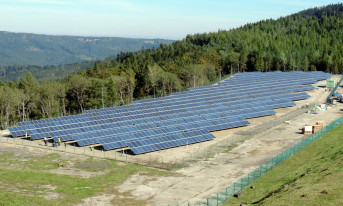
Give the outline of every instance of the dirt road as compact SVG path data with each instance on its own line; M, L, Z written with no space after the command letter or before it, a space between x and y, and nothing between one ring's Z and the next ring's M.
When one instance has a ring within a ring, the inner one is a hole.
M324 121L328 123L343 115L343 104L339 103L336 107L314 114L308 114L306 113L291 120L289 124L281 124L239 144L234 149L197 162L185 168L175 171L180 175L163 177L158 176L154 177L137 174L133 175L117 188L119 192L129 194L136 199L148 200L150 205L174 205L178 204L187 205L188 201L192 203L199 201L203 201L235 182L287 148L295 144L305 137L299 130L307 123L314 123L317 121ZM151 155L158 158L162 157L167 161L172 161L177 158L187 156L191 153L214 144L218 141L223 139L238 132L250 129L267 121L275 119L288 112L306 104L306 102L315 103L319 103L324 102L329 92L324 90L325 80L314 85L319 89L307 92L313 97L308 100L297 101L297 107L277 109L277 115L248 120L253 124L251 126L223 131L215 132L216 140L198 144L161 151L146 155L147 159ZM78 205L91 205L95 202L101 205L99 198L104 201L104 205L108 205L110 199L114 197L109 194L103 194L92 198L87 198L84 203ZM0 143L0 148L6 148L8 144ZM24 146L12 146L18 151ZM46 154L46 149L41 151ZM62 173L66 171L56 171ZM339 76L334 78L338 80Z

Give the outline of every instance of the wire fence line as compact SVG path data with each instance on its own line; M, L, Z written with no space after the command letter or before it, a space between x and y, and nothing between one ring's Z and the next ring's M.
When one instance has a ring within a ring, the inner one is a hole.
M30 147L34 149L40 150L44 150L48 152L58 152L82 156L87 157L94 157L104 159L112 160L124 163L141 165L160 169L171 170L185 167L194 162L213 156L212 150L219 151L223 146L218 144L212 148L199 148L198 152L193 152L189 157L180 159L173 161L166 161L167 157L166 156L158 157L152 153L145 154L144 156L138 155L133 155L124 150L120 151L106 151L91 147L79 147L74 143L65 144L62 142L58 147L57 143L55 147L50 141L46 146L43 140L31 141L25 138L13 138L10 136L0 136L0 142L19 146ZM239 141L243 141L237 136L227 137L225 148Z
M189 202L182 205L195 206L217 206L222 204L231 198L237 193L252 183L253 181L262 176L268 171L286 160L293 155L337 126L343 123L343 116L342 116L315 133L302 140L293 146L287 149L273 158L250 173L233 184L219 192L213 196L202 201L191 203ZM52 147L49 143L46 147L42 141L29 141L21 139L12 138L8 136L0 138L0 142L22 146L29 146L38 149L45 149L54 152L62 152L84 156L95 157L113 160L128 163L132 163L142 165L146 165L152 167L168 169L178 167L182 167L189 163L187 160L173 163L172 165L165 162L157 160L150 156L151 160L140 159L138 155L134 156L124 153L115 152L115 151L108 152L82 147L71 146L63 144L57 147ZM195 161L199 158L202 159L212 154L205 150L204 152L200 152L197 156L195 154L193 161ZM298 114L299 109L287 115L282 116L283 120L291 118ZM235 141L243 140L238 138L239 139L229 139L233 142L226 142L226 145L232 145ZM243 134L241 138L246 138ZM223 143L227 140L220 142Z
M162 169L170 169L174 168L174 164L172 165L164 161L163 158L157 158L152 154L150 154L144 158L143 158L138 155L133 155L129 154L124 151L107 151L101 150L91 147L79 147L74 143L64 144L63 141L60 145L56 144L54 147L50 141L46 146L43 140L31 141L24 138L18 139L20 138L13 138L9 136L3 136L0 138L0 142L19 146L30 147L34 149L40 150L44 150L48 152L57 152L75 155L79 155L85 157L94 157L104 159L112 160L124 163L142 165Z
M209 158L214 157L216 154L229 151L229 148L234 146L239 142L241 142L256 136L286 121L296 117L304 113L309 108L299 108L276 119L271 120L265 124L257 125L249 130L239 133L241 134L230 135L211 145L206 147L201 147L199 144L199 148L192 152L181 158L176 158L171 161L168 157L162 155L158 157L158 156L152 153L141 155L133 155L124 150L120 151L108 151L100 150L99 147L78 147L75 142L66 144L62 142L60 146L53 147L51 142L45 146L43 140L29 141L24 138L21 139L8 136L0 138L0 142L26 146L47 150L51 152L62 152L66 153L106 159L127 163L142 165L162 169L171 170L186 167L195 162ZM188 145L184 145L184 148L187 152Z
M215 195L203 201L192 203L188 202L187 205L190 206L199 206L203 205L210 206L217 206L222 204L226 201L233 197L234 195L242 190L258 178L274 167L278 165L311 143L319 138L323 135L330 131L337 126L343 123L343 115L328 125L317 132L313 134L302 140L295 145L287 149L247 175ZM293 111L275 120L272 120L264 124L258 126L252 129L242 133L241 135L251 136L255 134L255 136L273 127L282 123L298 116L302 114L317 104L315 103L308 106L304 106ZM335 87L330 93L327 98L327 104L332 95L337 89L343 81L343 76Z
M333 89L334 90L331 90L330 94L328 96L326 101L328 102L326 103L330 103L330 100L333 94L334 93L335 93L337 89L341 84L343 80L343 75L340 80L341 81L338 81L336 85Z

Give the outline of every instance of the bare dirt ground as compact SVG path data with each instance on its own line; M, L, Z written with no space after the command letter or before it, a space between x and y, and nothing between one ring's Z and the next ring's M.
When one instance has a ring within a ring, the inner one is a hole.
M290 120L290 124L281 124L239 144L231 151L219 153L212 157L196 162L185 168L175 171L181 175L169 177L154 177L137 174L133 175L117 188L120 193L131 196L136 199L149 201L148 205L164 205L187 204L189 200L191 202L201 201L215 194L235 182L287 148L295 144L305 137L299 130L307 123L313 124L317 121L324 121L328 123L343 115L343 103L337 103L337 106L325 111L321 111L317 114L309 114L305 113L302 115ZM211 141L151 153L138 157L144 159L148 159L152 157L157 160L162 158L166 162L188 157L192 154L197 154L203 150L235 135L242 131L248 130L285 114L306 104L306 102L313 103L323 103L329 92L324 90L325 80L313 85L319 89L307 92L313 97L307 100L297 101L295 107L276 109L277 115L251 119L249 120L251 125L239 128L214 132L216 139ZM18 155L28 155L33 153L37 155L47 154L47 152L56 152L56 150L49 150L5 143L0 143L0 153L12 152ZM84 203L77 205L111 205L116 195L104 194L102 195L85 199ZM50 172L62 174L76 175L80 175L80 171L74 169L64 168L60 168ZM68 159L87 159L88 157L74 154L62 153L64 158ZM91 177L98 174L89 172L89 174L82 174L83 177ZM69 146L64 149L70 151L75 150L75 148ZM98 153L101 155L115 155L115 153ZM0 135L8 135L8 131L2 131ZM337 81L341 78L335 75L334 79ZM85 150L77 148L80 154ZM343 89L341 87L339 93L343 93ZM35 143L42 146L41 142Z
M93 197L90 197L83 200L83 203L81 203L74 206L111 206L113 205L112 202L116 195L112 194L105 194L97 196Z
M8 184L5 182L0 181L0 189L3 189L8 192L17 193L23 194L27 196L37 197L41 197L46 199L53 200L59 198L63 198L60 194L56 192L51 192L57 188L51 185L42 185L37 188L35 188L35 192L32 192L32 190L21 188L21 185L12 185ZM32 187L31 188L36 186L30 185Z
M343 105L338 103L337 106L326 111L319 112L318 114L308 114L306 113L291 120L289 124L282 124L264 132L256 137L245 141L229 152L216 154L213 158L211 158L197 162L188 167L176 171L184 176L178 177L157 177L151 180L139 175L134 175L118 188L120 192L131 192L131 195L139 199L150 200L152 205L161 205L182 204L186 205L188 201L193 202L201 201L215 194L235 182L287 148L295 144L305 137L301 132L301 128L308 123L314 124L317 121L324 121L328 123L343 115L342 109ZM255 125L262 124L268 120L275 118L306 104L307 100L310 103L324 103L329 92L322 87L317 86L325 86L325 81L321 81L315 85L319 89L308 92L313 97L310 99L296 102L297 106L289 108L276 109L279 115L252 119L253 124L247 127L223 131L215 132L217 140L228 136L234 134L240 130L249 129ZM198 150L197 145L192 145L185 151L184 147L159 152L167 153L174 158L179 155L189 152L189 149ZM215 144L215 140L210 142L202 143L202 147L206 147L206 144ZM340 79L335 76L335 80Z

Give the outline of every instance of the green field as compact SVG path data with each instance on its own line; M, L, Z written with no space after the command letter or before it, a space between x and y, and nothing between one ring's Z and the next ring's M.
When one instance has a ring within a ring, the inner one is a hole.
M51 169L56 169L65 163L71 162L63 159L59 154L51 154L43 156L21 156L11 153L3 153L0 157L0 206L25 205L72 205L79 202L85 198L101 194L114 194L117 196L110 202L114 205L144 205L148 202L134 199L127 194L119 194L115 187L119 185L129 177L138 172L142 175L162 176L167 175L173 175L173 173L131 164L118 165L114 161L104 160L96 160L92 158L81 161L73 161L74 165L69 168L76 171L97 172L103 172L103 174L88 178L71 175L61 175L50 172Z
M259 178L241 192L243 196L239 198L233 197L223 205L239 205L243 203L247 205L316 205L320 206L325 205L343 205L343 125L340 125L305 148L294 155L278 166L270 170L263 176Z

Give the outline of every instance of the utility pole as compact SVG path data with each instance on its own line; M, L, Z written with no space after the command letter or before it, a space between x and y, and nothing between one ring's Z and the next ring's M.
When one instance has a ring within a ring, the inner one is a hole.
M219 75L219 82L221 82L221 74L222 68L220 68Z
M195 75L192 77L194 77L193 80L193 84L194 84L193 88L195 88Z
M232 63L231 65L231 77L232 75Z
M24 99L22 102L22 121L24 122L25 111L24 106Z
M104 109L104 98L103 87L102 90L102 106Z

